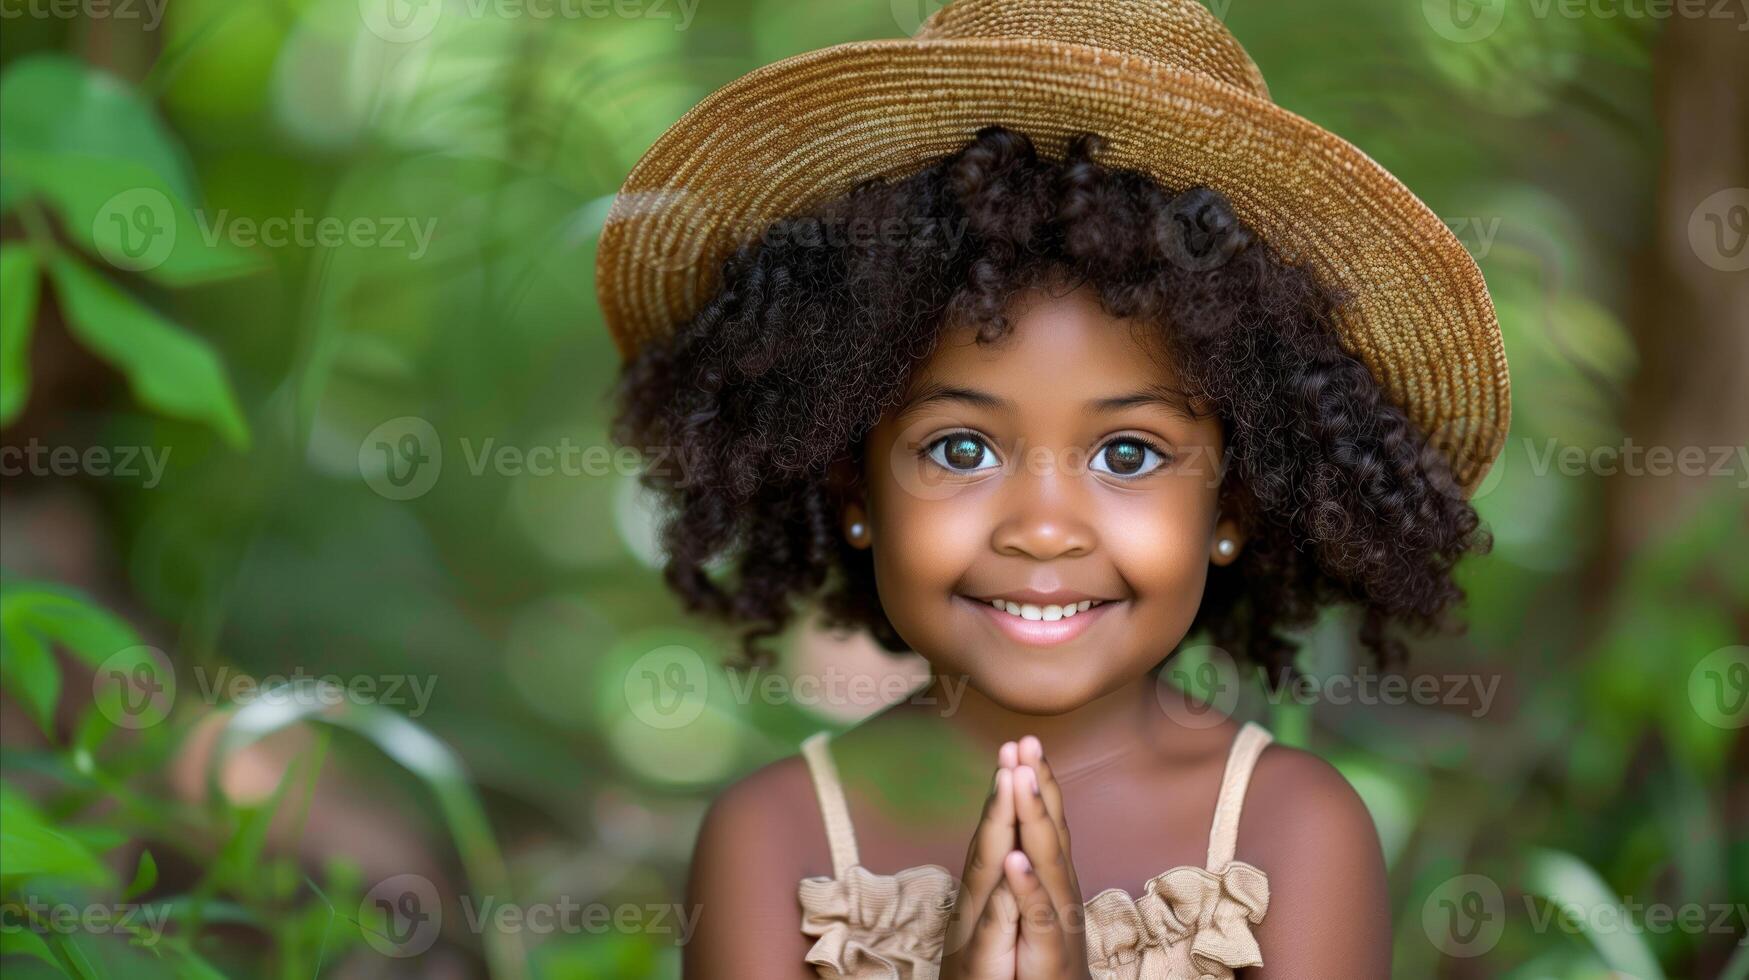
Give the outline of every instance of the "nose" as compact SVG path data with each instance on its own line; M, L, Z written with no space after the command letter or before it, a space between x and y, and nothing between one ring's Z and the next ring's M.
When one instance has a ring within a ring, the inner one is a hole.
M994 526L990 544L998 554L1042 560L1081 556L1091 553L1097 545L1097 535L1087 517L1089 503L1071 490L1072 480L1060 472L1041 475L1025 474L1013 480L1005 503L1009 512Z

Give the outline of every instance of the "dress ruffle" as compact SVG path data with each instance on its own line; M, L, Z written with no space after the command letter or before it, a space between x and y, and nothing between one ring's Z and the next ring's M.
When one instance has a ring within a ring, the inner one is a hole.
M1239 968L1261 965L1263 957L1250 927L1263 921L1269 898L1267 877L1259 868L1234 860L1220 874L1192 866L1176 867L1150 880L1139 899L1114 888L1106 890L1087 903L1087 953L1097 979L1112 980L1159 977L1165 980L1229 980Z
M1263 963L1251 926L1262 922L1270 899L1266 874L1250 864L1233 860L1220 874L1189 865L1171 869L1148 881L1139 899L1112 887L1086 902L1086 950L1095 980L1231 980L1238 969ZM818 937L806 958L827 980L935 980L958 881L938 865L925 865L882 876L856 864L842 878L806 877L799 885L803 934Z
M857 864L839 878L812 877L801 880L798 894L803 911L802 933L817 937L805 960L815 966L820 977L878 980L934 980L939 974L939 958L958 882L940 866L918 866L890 875L877 874Z

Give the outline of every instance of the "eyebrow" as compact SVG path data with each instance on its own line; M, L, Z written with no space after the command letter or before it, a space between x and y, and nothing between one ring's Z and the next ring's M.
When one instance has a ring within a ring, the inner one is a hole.
M904 403L902 411L908 413L938 402L959 402L990 410L1007 410L1013 407L1011 401L981 390L935 382L927 382L920 386Z
M1162 406L1174 414L1193 422L1197 420L1197 415L1184 392L1163 384L1154 384L1133 393L1090 401L1088 406L1096 412L1107 413L1138 406L1154 404Z
M1086 406L1093 412L1107 414L1142 405L1161 405L1174 414L1193 422L1197 417L1184 393L1167 385L1155 384L1134 392L1090 400ZM958 402L993 411L1005 411L1013 408L1012 401L982 390L936 382L926 382L903 404L902 413L907 414L938 402Z

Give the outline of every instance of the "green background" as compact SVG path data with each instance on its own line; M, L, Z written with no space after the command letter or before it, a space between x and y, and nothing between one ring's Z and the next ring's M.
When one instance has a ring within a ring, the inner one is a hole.
M618 363L593 297L594 245L611 196L647 145L705 93L762 63L832 43L908 33L931 8L925 0L748 0L396 4L367 0L175 0L162 4L0 0L0 442L5 448L0 894L3 946L8 976L677 977L677 939L641 911L679 902L702 808L723 784L873 706L737 696L718 667L731 637L683 615L659 581L648 507L632 472L606 458L606 392ZM1278 102L1356 143L1419 194L1479 259L1498 309L1514 383L1511 439L1477 503L1497 546L1463 567L1470 631L1417 644L1410 671L1494 691L1486 707L1449 698L1368 705L1330 688L1303 703L1271 703L1213 654L1187 657L1174 673L1339 765L1373 810L1388 857L1399 977L1749 977L1741 899L1749 893L1745 764L1749 679L1743 399L1744 278L1730 236L1749 233L1748 163L1694 150L1749 144L1732 58L1746 62L1738 21L1612 4L1234 1L1214 7L1260 65ZM804 625L787 638L780 673L890 678L917 668ZM406 874L430 884L444 907L444 927L415 956L387 956L380 884ZM645 915L623 929L468 929L463 901L530 907L567 901ZM1309 636L1303 667L1317 680L1356 668L1352 620L1336 612ZM1682 475L1610 456L1628 446L1698 447L1727 470ZM327 675L348 690L345 703L275 700L255 685ZM130 910L129 926L45 926L50 908ZM695 693L680 724L650 678L679 678ZM1703 926L1656 928L1657 908L1701 918Z

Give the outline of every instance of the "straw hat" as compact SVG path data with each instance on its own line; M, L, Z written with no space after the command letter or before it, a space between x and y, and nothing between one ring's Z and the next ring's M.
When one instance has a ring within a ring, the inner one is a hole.
M690 319L714 293L723 259L772 219L811 209L875 175L903 179L960 147L985 125L1000 124L1029 135L1044 156L1060 157L1070 136L1089 129L1107 138L1104 164L1144 171L1172 191L1203 184L1224 194L1240 217L1287 260L1305 265L1352 297L1337 315L1344 346L1367 365L1390 397L1446 453L1463 493L1473 493L1503 446L1511 409L1508 371L1496 316L1479 268L1455 236L1412 192L1358 148L1273 103L1258 69L1224 25L1195 0L951 0L909 38L846 43L794 56L752 71L712 93L665 132L632 170L606 218L597 258L597 289L607 325L623 357Z

